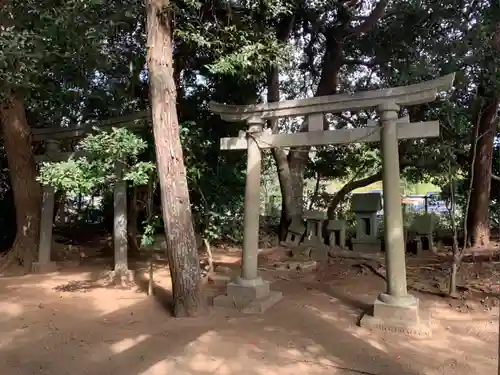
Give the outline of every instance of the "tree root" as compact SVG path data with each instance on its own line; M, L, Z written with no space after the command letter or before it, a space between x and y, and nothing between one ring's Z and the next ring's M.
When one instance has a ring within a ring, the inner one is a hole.
M203 242L205 246L208 258L208 262L209 268L208 272L210 273L214 273L215 271L213 261L213 256L211 250L210 245L207 239L203 238Z
M20 241L16 240L11 248L0 260L0 270L3 271L17 263L19 265L24 266L25 273L31 272L32 264L34 260L34 255L32 251L28 250L27 246Z
M19 248L13 247L0 259L0 270L3 271L8 268L10 267L17 262L18 265L24 265L23 257Z

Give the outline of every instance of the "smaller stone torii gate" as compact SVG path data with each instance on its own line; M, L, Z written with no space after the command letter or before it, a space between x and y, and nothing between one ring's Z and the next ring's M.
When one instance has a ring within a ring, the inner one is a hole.
M406 86L349 94L345 94L246 106L228 105L211 102L210 109L226 121L246 121L249 130L240 132L238 137L222 138L220 144L222 150L247 150L247 170L244 213L244 240L242 256L241 275L227 285L226 295L214 298L214 305L242 308L248 312L263 311L281 299L281 293L269 290L269 284L258 276L258 243L260 204L261 149L340 144L381 141L382 157L384 214L385 222L385 254L387 273L387 290L375 299L373 314L365 314L359 324L368 328L407 333L411 335L430 335L430 328L418 308L418 300L407 292L407 286L402 211L400 196L400 172L398 148L398 139L439 137L439 122L435 121L415 123L410 123L408 118L398 119L400 107L427 103L435 100L438 93L451 89L455 74L450 74L431 81ZM324 114L359 110L362 109L376 109L380 122L370 122L367 127L337 130L324 130ZM263 129L267 119L306 116L309 131L292 134L274 134Z
M95 127L105 130L114 127L126 127L130 129L144 127L144 120L148 120L148 112L139 112L132 115L120 117L79 127L33 129L33 143L43 142L45 147L45 154L35 156L37 162L50 161L54 162L67 160L71 156L76 157L85 155L83 153L71 151L61 151L61 142L66 141L73 143L87 134ZM128 248L127 231L127 191L126 182L120 181L114 185L114 220L113 235L114 257L114 271L121 276L128 276L128 267L127 252ZM32 272L37 273L54 272L57 268L56 262L51 260L55 190L52 186L43 186L43 196L41 214L40 233L38 255L38 261L33 263ZM122 174L122 167L117 164L116 171L118 177Z

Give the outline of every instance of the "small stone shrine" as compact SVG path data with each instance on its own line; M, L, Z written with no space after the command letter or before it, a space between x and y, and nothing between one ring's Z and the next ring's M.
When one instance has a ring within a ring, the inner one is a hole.
M293 247L298 246L306 230L306 228L302 222L303 221L297 220L293 220L289 226L285 240L282 244L285 246L289 247Z
M346 221L337 219L338 220L329 220L328 222L327 229L329 241L329 245L331 249L335 249L339 248L343 251L346 247Z
M426 214L415 217L411 229L415 234L415 238L417 246L417 255L421 255L424 249L424 242L426 242L427 246L426 250L432 250L434 246L433 238L433 234L436 223L436 217L431 214Z
M378 223L377 212L382 208L381 201L381 194L377 192L378 193L367 193L353 194L351 201L351 209L354 213L356 218L356 237L352 239L353 250L357 252L374 253L381 251L381 242L378 236Z
M303 217L306 222L306 235L304 240L304 244L309 244L313 245L320 244L324 244L324 241L322 233L323 224L327 217L326 212L308 210L310 211L304 211Z
M304 241L304 245L308 245L311 246L310 251L310 256L313 260L320 261L324 261L328 259L328 255L329 247L325 243L323 236L323 224L326 219L327 221L327 213L322 211L316 211L310 210L304 212L303 217L306 222L306 235Z

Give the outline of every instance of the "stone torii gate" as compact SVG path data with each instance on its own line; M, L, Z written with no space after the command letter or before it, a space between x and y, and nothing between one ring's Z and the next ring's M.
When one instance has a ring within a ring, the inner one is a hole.
M85 136L95 127L105 130L114 127L125 127L132 129L144 126L144 120L149 119L149 113L145 111L100 122L78 127L33 129L33 142L43 142L45 147L45 154L35 156L37 162L50 161L54 162L67 160L72 156L77 157L85 153L69 151L62 151L60 146L63 141L75 141ZM113 235L114 257L114 270L117 276L129 276L127 256L127 189L126 182L120 181L114 185L114 220ZM55 190L50 186L43 186L43 196L41 214L40 233L38 255L38 261L33 263L32 272L37 273L52 272L57 269L56 262L51 260ZM118 165L115 170L118 177L122 174L122 167Z
M263 149L340 144L381 141L382 155L385 243L387 278L387 291L379 295L374 304L374 312L363 316L360 324L367 327L419 335L429 335L430 329L418 311L418 300L407 292L405 253L402 212L400 197L400 172L398 146L398 139L409 139L435 137L439 136L439 121L410 123L408 118L398 119L398 113L401 106L409 106L427 103L435 100L439 92L451 89L455 74L450 74L431 81L406 86L348 94L344 94L245 106L210 103L210 109L226 121L246 121L249 130L240 132L237 137L221 138L220 145L221 150L247 150L247 171L244 213L244 239L241 270L241 275L227 285L227 294L214 299L214 305L240 307L247 311L262 311L281 299L281 293L269 290L269 284L258 276L258 244L260 200L261 153ZM369 123L367 127L337 130L323 130L324 114L359 110L361 109L376 109L380 119L378 123ZM293 134L273 134L263 128L267 119L306 116L309 131Z

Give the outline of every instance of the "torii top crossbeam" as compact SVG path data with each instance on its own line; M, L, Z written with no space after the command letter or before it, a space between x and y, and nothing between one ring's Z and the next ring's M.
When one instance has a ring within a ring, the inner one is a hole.
M328 113L376 107L384 103L391 102L401 106L411 106L430 102L434 100L439 92L450 90L456 73L452 73L433 80L405 86L360 92L352 94L343 94L277 102L251 105L227 105L214 102L210 102L210 111L220 115L223 120L230 121L240 121L255 118L268 119L292 116L302 116L317 113Z

